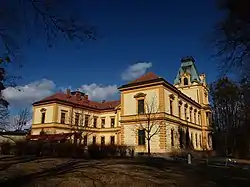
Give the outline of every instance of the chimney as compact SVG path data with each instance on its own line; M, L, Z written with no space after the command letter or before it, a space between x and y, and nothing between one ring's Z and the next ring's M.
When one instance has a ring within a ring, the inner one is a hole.
M87 101L88 99L88 95L84 94L86 95L84 96Z
M105 100L102 100L102 103L105 103Z
M76 91L76 97L78 101L81 100L81 93L78 91Z
M67 89L66 92L66 97L69 98L71 97L71 93L70 89Z

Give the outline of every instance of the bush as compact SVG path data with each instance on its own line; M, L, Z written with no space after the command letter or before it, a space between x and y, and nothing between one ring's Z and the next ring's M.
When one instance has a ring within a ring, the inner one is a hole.
M11 147L12 147L10 142L6 142L8 141L1 143L1 154L6 155L10 155L11 151Z

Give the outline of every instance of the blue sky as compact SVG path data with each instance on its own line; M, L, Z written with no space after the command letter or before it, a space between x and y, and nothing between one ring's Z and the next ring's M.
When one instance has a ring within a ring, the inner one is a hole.
M46 48L45 44L39 39L31 45L25 46L22 51L22 60L23 68L15 70L15 74L21 74L23 77L18 83L22 86L28 85L34 82L40 83L43 78L43 83L46 82L46 86L41 85L37 91L34 88L16 96L13 103L20 98L23 103L27 98L27 103L31 102L28 98L30 93L36 92L33 96L32 101L43 97L52 93L57 89L70 87L75 89L80 87L89 90L94 87L109 87L113 88L127 82L121 79L123 72L132 65L139 61L146 62L150 62L152 67L143 69L148 71L152 71L172 83L180 65L180 58L186 56L193 56L196 60L196 65L200 73L206 73L209 82L213 81L217 76L216 61L210 59L212 51L207 42L208 36L219 17L219 13L216 9L215 2L210 0L202 1L195 0L191 1L176 0L174 1L152 1L148 0L142 1L123 0L117 1L113 0L101 1L92 0L78 5L78 9L82 12L87 21L98 27L98 32L101 37L96 41L87 41L80 46L73 43L63 41L59 41L51 48ZM117 98L117 92L112 92L100 98L96 97L95 99L110 99Z

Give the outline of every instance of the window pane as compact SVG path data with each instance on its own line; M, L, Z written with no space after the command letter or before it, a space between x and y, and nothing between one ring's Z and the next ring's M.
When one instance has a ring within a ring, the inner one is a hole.
M145 145L145 130L138 130L138 145Z
M85 135L84 138L84 143L83 141L84 146L87 146L87 135Z
M103 137L105 136L101 137L101 145L105 145L105 137Z
M75 125L78 126L79 124L79 113L76 113L75 116Z
M41 123L45 123L45 112L43 112L42 115L41 119Z
M94 118L94 120L93 125L95 129L97 126L97 118Z
M96 138L97 137L93 136L93 144L96 144Z
M140 100L138 100L138 114L144 114L144 99Z
M115 119L113 118L111 118L111 127L113 128L115 124Z
M112 145L115 144L115 136L111 136L110 138L110 142Z
M61 124L65 124L65 121L66 113L62 112L61 115Z

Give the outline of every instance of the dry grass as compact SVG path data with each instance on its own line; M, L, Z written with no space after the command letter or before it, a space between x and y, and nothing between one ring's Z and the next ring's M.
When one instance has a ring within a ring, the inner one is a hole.
M169 186L167 187L181 186L185 187L192 186L225 186L229 187L234 186L241 186L239 187L249 186L250 182L249 176L250 172L247 170L233 168L215 167L209 167L205 165L191 165L191 166L178 162L172 162L154 158L148 159L143 158L130 160L129 159L95 160L68 159L50 158L42 158L38 159L34 158L21 158L13 157L11 158L0 158L0 186L6 187L11 186L20 187L18 186L37 187L66 187L115 186L137 187L156 186Z

